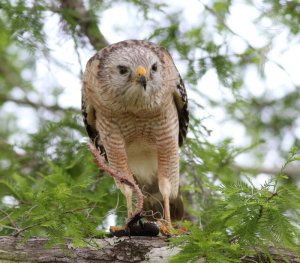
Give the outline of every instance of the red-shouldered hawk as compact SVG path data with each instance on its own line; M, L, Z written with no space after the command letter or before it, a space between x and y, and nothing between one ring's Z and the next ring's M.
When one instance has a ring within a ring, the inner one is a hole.
M111 167L120 172L134 178L144 194L144 211L159 212L164 215L167 222L171 225L171 219L181 219L183 215L183 207L182 198L179 192L179 148L186 137L189 119L186 91L182 80L170 55L166 49L151 42L136 40L127 40L108 46L101 50L88 61L83 79L82 110L85 124L88 134L101 153L106 156ZM122 193L126 196L128 213L129 218L132 213L132 190L126 185L116 182Z

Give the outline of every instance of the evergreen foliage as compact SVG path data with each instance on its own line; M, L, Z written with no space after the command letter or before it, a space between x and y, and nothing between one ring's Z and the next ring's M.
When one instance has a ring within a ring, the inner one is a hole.
M173 262L195 262L201 258L206 258L207 262L239 262L243 256L255 255L258 247L261 252L268 254L270 244L278 249L285 248L295 252L299 257L299 244L300 230L299 225L300 191L293 185L282 183L286 178L284 168L277 177L267 181L259 187L254 186L249 178L245 181L234 180L235 182L227 183L217 186L207 183L205 186L213 189L212 193L214 202L210 204L210 207L202 211L199 215L201 219L201 224L194 225L190 222L185 223L190 232L190 235L173 238L173 245L182 248L182 251L171 260ZM293 160L299 160L299 157L293 152L285 165Z
M52 244L62 244L66 238L73 238L75 245L82 246L91 238L102 234L108 225L107 218L110 213L117 215L117 224L122 225L127 214L124 198L117 189L113 180L98 169L86 144L87 140L79 108L65 107L59 103L63 87L37 87L34 83L37 61L45 58L54 65L66 68L53 58L48 47L49 37L43 26L51 16L58 18L59 22L56 26L62 28L62 39L73 39L75 48L74 55L80 57L82 50L91 48L87 43L96 48L104 46L106 41L97 24L101 22L101 16L110 9L121 3L136 9L143 18L148 39L164 45L182 66L185 83L192 95L190 99L191 119L188 139L181 152L181 166L182 190L188 219L186 225L190 233L172 239L172 245L182 248L181 252L173 258L173 262L192 262L204 257L209 262L239 262L244 255L256 254L258 248L272 259L268 251L269 245L293 251L299 258L300 217L299 160L299 123L300 97L299 88L292 80L283 87L282 95L276 97L268 86L260 95L254 95L249 88L252 84L244 81L248 71L255 69L261 82L267 86L265 70L265 64L270 63L288 75L283 65L271 59L271 53L277 34L260 26L265 19L286 31L291 46L299 45L300 14L298 1L286 1L264 0L258 8L255 1L241 1L257 12L256 27L265 34L266 41L258 48L230 28L228 21L236 1L214 0L208 5L200 0L202 11L197 24L189 27L182 19L180 11L167 4L154 1L74 1L60 0L50 1L1 0L0 5L0 221L0 235L37 236L47 236ZM224 138L212 143L211 132L205 125L211 109L219 109L226 115L226 119L245 130L247 145L237 146L234 138ZM264 163L265 156L275 151L283 169L270 176L259 186L252 181L260 177L260 171L239 166L238 158L247 158L258 167ZM222 99L211 98L197 85L205 75L212 72L217 75ZM27 118L36 118L35 133L28 132L19 122ZM231 45L231 38L238 38L244 45L244 50L237 52ZM294 167L296 176L292 176L287 172L290 167ZM286 150L286 138L293 147L291 151ZM86 12L75 9L78 3Z

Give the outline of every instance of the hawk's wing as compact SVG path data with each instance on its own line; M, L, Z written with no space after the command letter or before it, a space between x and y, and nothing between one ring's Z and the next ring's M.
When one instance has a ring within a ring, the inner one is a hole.
M173 95L174 97L174 101L177 109L179 122L179 146L182 146L183 143L186 138L189 122L189 117L188 104L187 93L182 79L180 75L170 54L167 49L163 48L164 52L166 55L165 59L170 61L168 62L174 65L174 72L171 73L174 75L174 79L170 80L175 82L175 90ZM173 82L172 85L174 85Z
M174 95L174 99L177 109L178 113L179 125L179 146L182 146L183 142L186 138L189 122L189 118L188 103L186 90L183 81L181 77L178 72L179 83L176 86L176 90Z
M90 138L94 144L98 149L100 152L100 154L104 156L107 161L107 158L104 146L101 143L99 131L96 128L96 112L92 105L90 104L86 95L85 94L85 89L83 86L82 93L82 103L81 108L85 127ZM87 85L87 83L83 81L83 85ZM94 57L93 56L90 60L94 59Z

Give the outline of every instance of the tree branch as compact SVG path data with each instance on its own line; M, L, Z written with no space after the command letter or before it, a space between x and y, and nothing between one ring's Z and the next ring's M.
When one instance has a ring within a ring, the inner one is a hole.
M251 173L255 174L262 173L270 175L276 175L280 174L281 170L281 168L277 168L257 167L250 167L234 165L235 166L232 166L233 169L238 172L244 172ZM286 167L283 172L286 175L292 178L296 178L300 176L300 167L291 165Z
M3 236L0 239L0 262L24 262L47 263L54 262L58 263L75 262L85 263L104 262L113 262L117 263L122 262L158 262L163 263L169 261L171 257L179 253L180 248L170 247L167 238L163 237L130 237L95 239L86 240L86 247L80 248L74 248L72 244L71 240L67 240L62 246L55 246L51 248L47 248L48 239L38 237L32 238L26 241L19 237ZM272 262L283 263L287 262L296 263L300 262L296 255L290 252L270 247L268 254L274 258ZM249 256L245 256L241 258L241 263L247 263L270 262L267 256L258 249L257 255Z
M96 239L90 240L88 244L93 244L84 248L78 248L74 249L70 240L66 241L62 247L55 246L50 249L46 249L45 247L48 241L46 238L31 238L25 243L21 238L7 237L0 237L0 262L41 262L46 263L55 262L59 263L72 262L79 262L83 263L94 262L140 262L152 258L157 257L158 262L167 262L167 260L172 254L172 249L169 248L165 238L155 237L157 238L147 237L132 237Z
M95 50L99 50L103 48L109 44L101 32L98 26L97 22L97 18L92 10L86 10L86 9L82 0L60 0L61 6L60 11L59 11L62 17L68 24L71 28L75 29L76 25L79 25L81 34L86 36Z
M22 99L17 99L10 96L5 95L0 93L0 106L2 103L9 102L13 102L19 105L32 107L33 108L37 110L42 109L44 109L53 112L57 112L62 111L60 112L70 111L79 112L79 110L73 107L70 107L64 108L58 105L59 104L48 105L42 104L44 103L35 102L26 97L20 98Z

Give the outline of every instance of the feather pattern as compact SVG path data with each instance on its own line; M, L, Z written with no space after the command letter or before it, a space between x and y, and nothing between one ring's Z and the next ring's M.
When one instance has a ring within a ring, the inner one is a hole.
M179 190L179 164L178 149L183 143L186 138L189 120L189 116L187 94L184 84L169 52L164 48L151 42L139 40L128 40L110 45L101 50L88 61L83 81L82 100L82 113L85 126L89 136L102 155L106 157L112 167L123 173L127 173L134 177L145 195L145 209L152 209L155 213L162 206L157 203L164 201L164 207L167 221L170 221L170 210L172 218L179 219L183 216L183 207L182 200ZM118 186L126 197L128 210L131 211L131 191L125 186L117 182ZM142 87L137 75L137 69L142 67L145 74ZM170 200L169 204L165 200Z

